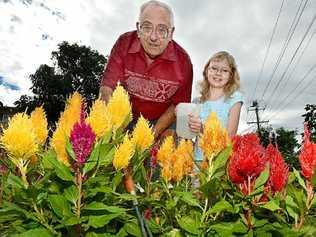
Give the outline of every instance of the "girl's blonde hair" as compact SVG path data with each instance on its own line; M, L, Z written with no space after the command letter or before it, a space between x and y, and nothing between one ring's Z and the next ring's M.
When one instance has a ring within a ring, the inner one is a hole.
M240 88L240 78L235 61L235 60L232 55L225 51L220 51L212 56L208 61L204 67L203 74L203 80L200 84L201 89L200 91L201 95L200 100L202 102L206 101L209 95L210 84L208 80L207 73L209 65L212 61L220 61L225 60L228 62L231 72L230 79L224 87L225 99L229 98L234 92Z

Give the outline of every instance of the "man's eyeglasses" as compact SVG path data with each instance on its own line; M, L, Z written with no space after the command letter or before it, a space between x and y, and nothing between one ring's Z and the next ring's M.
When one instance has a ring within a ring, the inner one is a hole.
M150 36L154 30L158 38L162 39L166 39L168 36L171 29L172 28L168 28L168 26L164 25L157 25L156 28L151 24L149 23L143 23L143 24L139 26L139 29L140 33L146 36Z
M219 72L221 74L228 74L232 72L228 69L226 68L220 68L216 66L212 66L207 69L212 73L217 73Z

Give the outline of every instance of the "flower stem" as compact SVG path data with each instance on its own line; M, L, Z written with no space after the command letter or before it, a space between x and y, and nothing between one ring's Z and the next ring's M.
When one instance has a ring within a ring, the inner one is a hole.
M58 232L57 232L48 224L44 215L43 216L43 211L38 209L37 205L33 202L33 208L35 211L37 215L37 217L40 223L45 227L52 233L55 235L58 235Z
M206 198L205 201L205 205L204 206L202 215L201 220L201 224L206 220L207 210L208 204L208 200L210 199Z
M81 211L81 207L82 191L82 175L80 171L80 169L78 166L77 171L77 183L78 193L77 208L76 212L78 220L80 219ZM78 224L76 229L77 231L78 236L81 236L81 228L80 224Z

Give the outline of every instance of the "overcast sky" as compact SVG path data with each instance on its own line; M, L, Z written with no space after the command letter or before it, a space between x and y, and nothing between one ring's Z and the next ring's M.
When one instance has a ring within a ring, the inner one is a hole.
M261 115L262 119L269 119L271 124L275 127L285 126L285 128L302 130L304 107L307 103L316 103L316 34L316 24L315 20L316 8L316 0L185 0L170 0L166 2L173 8L176 28L174 38L190 54L194 69L194 80L193 97L198 95L197 81L201 80L202 68L211 55L218 51L225 50L231 53L235 58L240 72L242 90L245 96L246 102L243 107L241 122L239 132L246 132L249 127L246 122L254 119L254 112L246 113L253 100L257 99L261 107L267 107ZM104 55L108 55L113 45L120 34L135 29L139 8L144 1L138 0L52 0L48 1L38 0L0 0L0 100L6 105L11 105L23 94L30 94L30 84L29 75L35 72L41 63L51 64L50 58L52 51L57 49L57 44L65 40L85 45L97 50Z

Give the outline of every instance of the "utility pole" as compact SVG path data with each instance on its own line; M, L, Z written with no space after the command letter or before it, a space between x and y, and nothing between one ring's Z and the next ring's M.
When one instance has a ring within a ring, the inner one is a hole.
M259 115L259 111L264 110L265 110L265 106L263 107L259 107L258 101L256 100L254 100L252 104L248 109L248 113L250 111L255 111L256 119L256 121L250 121L246 123L248 124L252 124L256 123L257 124L257 128L258 134L261 140L261 131L260 124L264 123L268 123L269 122L268 120L262 121L260 119Z

